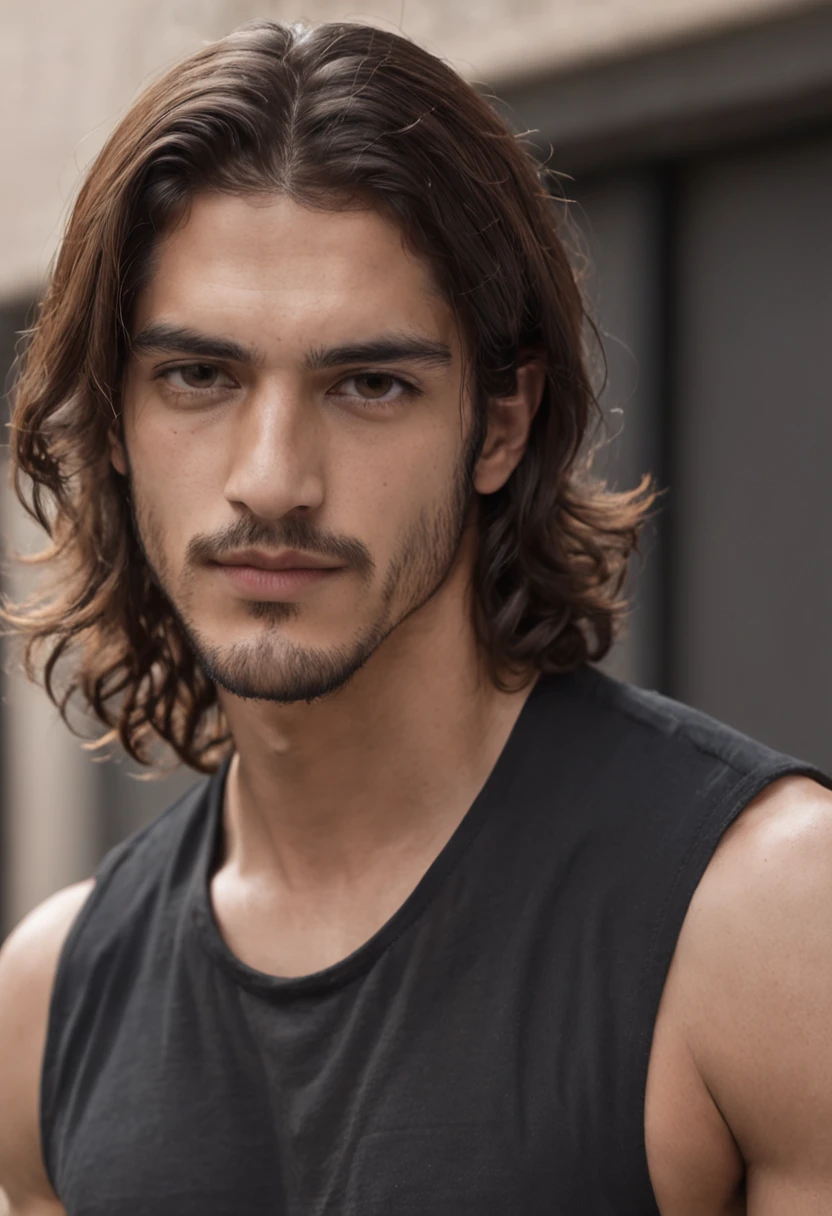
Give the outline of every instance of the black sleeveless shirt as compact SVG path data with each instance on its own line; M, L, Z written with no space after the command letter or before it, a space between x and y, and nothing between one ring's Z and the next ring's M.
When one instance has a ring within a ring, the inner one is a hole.
M644 1145L644 1096L652 1033L666 974L689 901L725 828L768 783L787 772L818 773L659 695L634 690L587 668L569 676L540 678L488 780L456 832L402 906L368 942L335 966L302 978L276 978L251 969L233 955L219 933L209 902L209 879L221 850L224 769L107 856L62 951L52 996L41 1096L42 1145L49 1177L70 1216L614 1216L656 1216Z

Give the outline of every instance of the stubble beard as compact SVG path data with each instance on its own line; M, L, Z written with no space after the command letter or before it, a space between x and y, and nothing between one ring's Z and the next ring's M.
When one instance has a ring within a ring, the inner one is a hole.
M188 575L179 594L174 594L164 558L161 527L150 511L142 509L132 493L136 534L151 571L165 595L187 641L209 680L236 697L286 704L314 701L338 692L362 668L391 633L438 594L454 567L460 551L472 496L473 449L470 443L446 497L433 511L423 507L414 521L402 532L382 586L375 621L359 630L349 642L324 648L303 646L286 638L280 626L301 616L301 607L294 603L254 601L247 605L250 616L264 627L254 640L226 645L212 644L194 624L189 610ZM303 541L315 532L304 520L287 519L269 532L285 545L320 552L326 547ZM265 539L262 524L252 521L247 543ZM368 553L365 560L356 559L368 583L374 566Z

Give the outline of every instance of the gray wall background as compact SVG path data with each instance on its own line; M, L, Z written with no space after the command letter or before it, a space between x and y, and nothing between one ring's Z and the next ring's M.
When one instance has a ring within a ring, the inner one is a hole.
M678 507L673 539L676 556L674 683L683 696L778 746L832 768L832 562L830 556L832 429L832 382L829 363L832 341L832 133L700 160L682 171L678 191L678 323L674 476Z
M606 398L614 430L623 423L611 469L622 484L634 484L639 469L654 468L667 489L665 508L639 580L637 609L620 666L634 679L675 695L782 749L832 768L832 565L829 548L832 435L832 236L832 133L822 131L725 149L641 171L624 170L574 186L597 254L598 304L609 338L610 383Z
M606 336L611 379L603 399L615 439L602 462L619 485L633 485L644 468L654 471L667 494L637 585L635 614L612 669L680 698L779 748L832 769L832 567L829 542L832 445L832 89L820 87L822 71L832 77L832 13L828 8L765 27L614 68L527 87L508 99L517 114L575 165L571 194L596 265L592 291ZM590 95L596 111L581 110L582 126L575 133L574 109Z

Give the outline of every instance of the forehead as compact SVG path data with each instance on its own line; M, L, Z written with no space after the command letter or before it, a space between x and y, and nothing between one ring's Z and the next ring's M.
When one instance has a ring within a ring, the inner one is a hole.
M317 210L303 206L284 196L242 197L208 194L193 199L186 220L161 239L154 252L150 279L137 300L133 331L157 317L229 332L245 325L250 337L255 329L261 346L313 340L355 338L382 329L413 329L436 335L453 345L456 330L452 310L439 292L427 261L410 251L398 226L376 209Z

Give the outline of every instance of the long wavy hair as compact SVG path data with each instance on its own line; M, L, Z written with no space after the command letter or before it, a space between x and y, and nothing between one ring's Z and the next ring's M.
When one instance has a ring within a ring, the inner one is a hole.
M488 399L512 392L522 351L534 350L545 362L548 380L523 459L502 489L479 500L479 541L475 577L476 630L496 683L522 670L567 671L607 653L624 610L622 581L652 494L646 479L636 490L615 494L591 477L586 439L598 415L587 353L588 320L579 284L562 239L562 207L547 190L545 171L481 96L446 64L401 36L359 24L328 24L309 29L259 19L204 47L150 85L118 124L80 187L47 288L17 361L10 445L18 496L52 541L38 559L56 574L34 601L4 608L5 619L24 635L27 672L41 678L65 719L74 696L140 762L149 763L159 738L193 769L211 772L231 743L215 691L148 567L133 527L126 482L110 465L108 433L120 416L120 395L135 299L152 272L152 254L159 236L180 220L197 191L243 195L277 191L309 206L337 208L356 196L368 197L394 218L413 247L429 260L460 322L477 391L477 435L482 439Z

